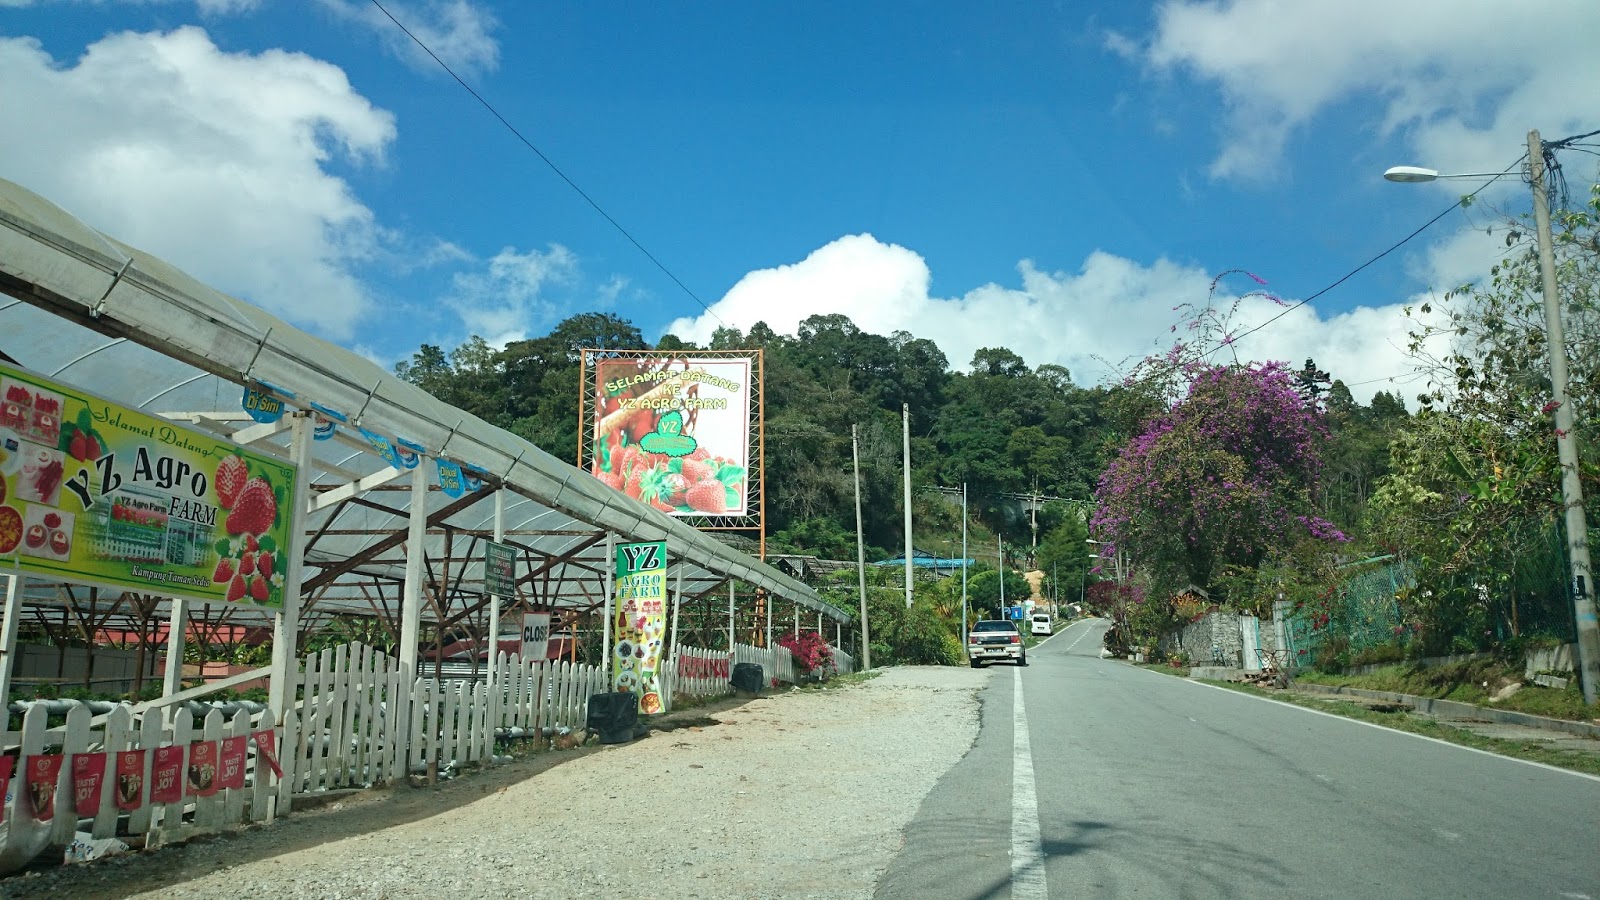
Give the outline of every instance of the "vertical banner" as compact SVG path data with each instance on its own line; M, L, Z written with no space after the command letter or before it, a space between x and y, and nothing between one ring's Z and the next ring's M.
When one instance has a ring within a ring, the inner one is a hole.
M101 789L107 764L107 753L85 753L72 755L72 777L74 796L74 807L77 817L92 817L98 813L102 794Z
M116 755L116 804L119 809L132 811L143 805L144 791L144 771L148 750L119 751Z
M175 803L183 798L183 786L182 771L185 747L180 746L155 747L151 779L150 800L154 803Z
M551 618L549 613L525 613L523 617L522 638L520 651L522 660L545 660L548 654L548 642Z
M458 498L462 496L465 490L465 482L462 467L457 463L441 459L436 461L438 479L441 490L451 498Z
M595 382L587 387L595 399L591 457L586 461L592 473L603 482L670 515L688 517L752 515L748 496L751 437L752 358L746 357L693 357L690 363L668 357L644 356L597 359L594 363Z
M218 787L224 789L239 789L244 786L245 764L248 737L240 735L223 739L221 743L218 783Z
M217 789L216 777L217 773L217 741L200 741L191 744L189 763L187 770L188 778L187 785L189 793L196 796L213 796Z
M34 816L37 820L46 821L53 819L55 811L57 784L64 757L58 753L26 757L26 789Z
M256 742L259 761L263 760L277 778L281 779L284 775L275 753L275 730L267 729L252 733L251 738Z
M641 714L654 714L662 711L658 671L666 623L666 546L664 542L618 543L615 558L615 597L613 631L614 668L612 678L613 690L636 694Z

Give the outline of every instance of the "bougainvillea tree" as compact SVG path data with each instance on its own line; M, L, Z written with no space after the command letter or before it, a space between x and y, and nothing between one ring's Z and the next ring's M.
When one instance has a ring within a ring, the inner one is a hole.
M1270 551L1286 549L1306 540L1334 544L1346 538L1329 523L1313 514L1312 491L1316 485L1320 463L1319 448L1326 438L1319 411L1297 389L1293 371L1282 363L1218 365L1192 359L1181 368L1188 385L1184 396L1165 413L1151 418L1142 432L1125 445L1099 481L1093 527L1098 535L1135 557L1158 589L1171 590L1190 584L1209 590L1226 570L1257 567Z

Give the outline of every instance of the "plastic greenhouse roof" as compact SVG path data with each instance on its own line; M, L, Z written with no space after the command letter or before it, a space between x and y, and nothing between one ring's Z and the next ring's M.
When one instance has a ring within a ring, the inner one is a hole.
M295 394L288 406L305 410L311 401L349 415L351 424L421 444L429 452L481 470L506 486L505 539L523 549L518 572L526 597L560 607L588 607L601 601L606 532L623 541L668 541L669 582L681 566L685 598L711 591L731 578L845 623L852 620L798 580L599 482L516 435L450 406L350 350L312 336L249 304L212 289L169 263L110 238L25 188L0 179L0 292L0 350L25 367L135 408L227 436L247 427L271 431L249 419L239 407L244 384L260 381ZM377 592L396 608L398 592L387 589L404 576L403 547L411 496L408 472L357 498L344 498L302 518L307 533L305 616L340 611L378 613ZM493 531L494 490L457 500L435 488L426 494L430 524L426 548L442 609L480 598L483 583L482 538ZM353 429L342 426L336 439L312 442L311 497L390 468ZM288 428L249 444L288 459ZM29 597L40 601L59 596L58 587L30 582ZM231 606L237 622L272 610ZM441 609L425 601L424 620L437 620Z

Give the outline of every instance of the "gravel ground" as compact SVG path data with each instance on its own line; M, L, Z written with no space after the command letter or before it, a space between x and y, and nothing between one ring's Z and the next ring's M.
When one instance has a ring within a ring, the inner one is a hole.
M317 810L299 812L275 824L185 845L0 880L0 895L10 898L305 898L448 898L757 897L867 898L901 846L903 831L934 784L970 747L978 731L977 691L993 673L956 668L900 667L864 683L833 690L799 691L679 713L678 726L626 745L544 753L432 787L357 792Z

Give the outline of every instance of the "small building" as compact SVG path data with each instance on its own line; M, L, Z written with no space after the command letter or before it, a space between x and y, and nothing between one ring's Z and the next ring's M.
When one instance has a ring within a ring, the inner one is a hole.
M976 560L968 558L948 558L914 548L910 564L921 574L931 574L936 577L949 577L973 565ZM906 562L904 553L895 557L874 563L878 567L903 568Z

